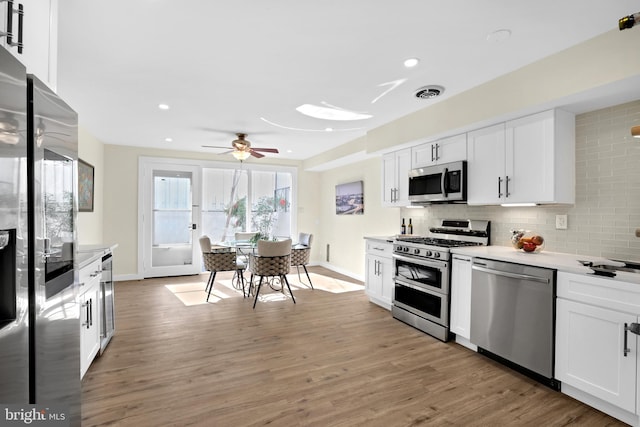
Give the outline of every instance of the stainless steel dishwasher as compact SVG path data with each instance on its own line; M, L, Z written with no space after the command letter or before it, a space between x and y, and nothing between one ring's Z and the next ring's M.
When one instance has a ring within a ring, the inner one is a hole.
M559 382L554 378L555 274L555 270L511 263L475 258L472 267L471 318L470 341L478 346L478 351L503 363L555 389L559 389Z

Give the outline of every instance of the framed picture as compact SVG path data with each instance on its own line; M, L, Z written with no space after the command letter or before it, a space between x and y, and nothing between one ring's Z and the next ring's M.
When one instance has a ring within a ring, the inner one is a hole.
M336 185L336 215L363 215L364 213L363 181L358 181L350 183Z
M78 158L78 194L79 212L94 212L94 167L82 160Z

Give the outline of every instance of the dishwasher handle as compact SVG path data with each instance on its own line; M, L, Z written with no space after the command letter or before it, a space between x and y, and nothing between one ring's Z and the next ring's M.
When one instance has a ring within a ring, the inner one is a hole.
M486 273L510 278L519 279L538 282L540 283L549 284L550 280L546 278L524 274L507 272L505 271L496 270L484 267L474 264L471 269Z

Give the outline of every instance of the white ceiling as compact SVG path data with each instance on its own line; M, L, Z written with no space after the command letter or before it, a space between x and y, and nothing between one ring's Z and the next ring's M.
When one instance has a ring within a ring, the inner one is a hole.
M364 135L366 131L615 28L620 17L640 11L639 0L465 0L323 0L184 0L65 0L60 2L59 25L58 93L80 114L80 124L103 143L216 153L226 150L200 147L204 145L229 146L235 132L246 132L254 147L277 147L280 151L279 158L305 159ZM347 122L333 122L304 116L294 109L301 104L319 104L323 102L349 110L373 114L371 119ZM435 100L418 100L412 96L417 88L433 84L445 86L445 93ZM501 42L489 42L486 36L499 29L510 29L511 37ZM404 68L403 61L414 56L422 61L413 69ZM157 109L160 102L171 105L167 112ZM397 80L403 83L381 97ZM294 129L285 129L268 123L262 119Z

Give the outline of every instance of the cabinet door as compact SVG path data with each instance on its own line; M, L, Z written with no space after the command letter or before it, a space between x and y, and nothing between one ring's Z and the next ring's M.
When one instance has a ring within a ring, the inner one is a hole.
M500 204L504 199L505 185L504 181L505 159L505 124L496 125L468 133L468 204Z
M370 299L375 298L379 298L382 294L382 280L379 272L380 258L376 256L370 255L366 255L366 267L365 286L366 292Z
M379 269L381 292L381 298L385 308L390 309L393 302L394 296L394 283L393 278L394 274L393 269L393 258L379 258Z
M399 206L405 206L409 205L409 173L411 169L411 149L407 149L396 152L396 178L397 196L395 204Z
M471 257L458 255L454 255L452 263L451 282L451 300L450 331L465 338L470 340L470 326L471 322L470 318L471 302L471 286L472 268Z
M427 143L411 148L411 152L412 162L411 167L412 169L429 166L436 164L436 155L435 151L436 147L436 143Z
M23 46L22 53L18 53L17 47L8 47L5 38L1 39L4 46L25 65L28 73L36 75L41 80L49 85L52 89L56 90L57 50L57 26L58 0L15 0L14 9L18 9L18 4L23 4ZM0 31L6 31L6 3L2 2L0 6L2 10L2 27ZM14 14L13 25L14 41L17 42L18 28L18 21L17 14Z
M462 134L442 139L436 142L436 147L435 151L436 155L436 162L440 164L443 163L448 163L456 161L467 160L467 134Z
M638 317L586 304L558 298L556 304L557 311L556 330L556 377L560 381L633 413L636 411L636 375L637 343L635 334L627 333L627 348L630 350L626 356L624 350L625 324L636 322Z
M80 320L80 349L81 353L80 364L80 376L82 378L100 349L100 318L99 303L100 281L100 274L91 279L91 281L85 284L87 290L80 297L80 307L81 311Z
M555 180L554 169L555 162L554 153L554 111L546 111L506 123L506 154L505 163L506 173L505 203L542 202L549 202L554 200L554 184Z
M393 206L396 198L396 177L395 152L382 156L382 206Z
M408 197L409 173L411 166L411 149L406 149L384 155L382 159L382 178L383 184L382 193L382 202L383 206L405 206L409 204Z

